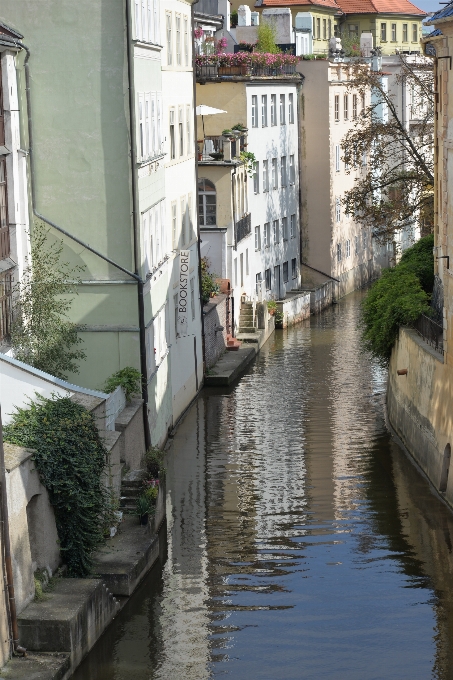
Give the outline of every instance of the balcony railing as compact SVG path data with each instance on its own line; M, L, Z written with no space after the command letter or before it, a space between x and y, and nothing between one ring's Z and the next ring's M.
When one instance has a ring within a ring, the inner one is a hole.
M221 136L206 136L205 139L198 142L198 159L204 161L223 160L224 146L225 138ZM231 141L231 157L233 158L238 157L241 151L245 150L245 136L242 136L237 139Z
M251 64L246 66L229 66L207 65L196 65L196 75L197 79L208 79L226 76L250 76L263 77L267 76L278 77L283 77L288 75L292 75L296 73L296 64L286 64L279 66L267 66L256 64Z
M443 327L431 318L423 314L421 314L418 319L414 322L413 327L425 341L439 352L443 354Z
M250 235L251 231L251 214L249 213L236 223L236 242L239 243L243 239Z

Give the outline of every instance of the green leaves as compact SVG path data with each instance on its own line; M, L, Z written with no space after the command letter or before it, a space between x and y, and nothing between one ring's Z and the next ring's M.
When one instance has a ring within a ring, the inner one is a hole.
M87 577L91 572L91 554L103 540L104 519L109 507L108 495L101 479L105 469L107 452L101 440L93 417L86 409L67 398L49 399L38 397L37 402L31 403L28 409L17 409L10 424L4 427L4 438L11 443L35 449L34 461L42 482L48 491L50 501L54 509L62 556L68 567L68 575L74 577Z
M132 367L126 367L120 370L109 377L104 386L105 392L110 393L114 391L119 386L123 387L127 401L128 401L133 394L140 392L141 379L142 377L140 371Z
M400 262L395 268L384 270L381 278L374 283L362 304L361 328L363 341L366 349L385 366L388 362L401 325L411 325L421 314L429 312L430 293L434 282L433 236L431 235L422 239L405 252Z

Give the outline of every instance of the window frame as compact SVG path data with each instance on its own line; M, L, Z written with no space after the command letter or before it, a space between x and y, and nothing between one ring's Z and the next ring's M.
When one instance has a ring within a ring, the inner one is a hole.
M252 123L251 127L256 128L258 128L258 96L256 95L252 95L251 100L251 113Z
M291 263L291 270L292 280L297 279L297 260L296 258L292 258Z
M254 190L254 194L256 195L260 193L259 188L260 183L259 170L259 161L256 161L255 164L253 178Z
M285 95L284 93L280 93L279 106L280 124L281 126L286 125L286 100Z
M173 32L172 17L173 13L168 11L167 10L165 14L166 18L166 36L167 58L167 66L173 66Z
M385 22L381 22L380 31L380 41L383 42L387 42L387 23Z
M340 95L335 93L334 98L334 121L339 123L340 119Z
M283 283L288 283L289 281L289 272L288 261L284 261L283 264L282 271Z
M408 23L403 23L402 28L402 42L409 42L408 39Z
M271 159L272 179L272 189L277 191L278 187L278 167L277 158L273 158Z
M267 95L262 95L261 98L261 127L266 128L268 125Z
M397 24L392 22L391 25L391 41L393 42L397 42Z
M197 196L199 211L199 222L201 227L211 227L217 225L217 191L214 182L204 177L198 178ZM206 201L207 197L215 197L214 201L209 203ZM214 210L209 211L208 215L207 205L214 206ZM213 187L206 191L206 182ZM210 216L211 220L213 215L214 221L212 222L207 220Z
M296 181L295 162L295 157L293 153L291 156L290 154L289 167L289 182L290 186L295 185Z
M288 105L289 109L288 112L289 124L294 124L295 117L294 112L294 92L293 94L292 92L288 94Z
M255 227L255 251L260 251L261 249L261 234L260 225L256 226Z
M295 238L296 236L296 214L291 214L290 219L290 238Z
M286 155L281 157L280 178L280 183L282 188L288 187L287 186L287 159Z
M277 95L275 94L271 94L271 126L277 126Z
M343 99L343 117L346 122L349 118L349 96L348 94L344 94Z

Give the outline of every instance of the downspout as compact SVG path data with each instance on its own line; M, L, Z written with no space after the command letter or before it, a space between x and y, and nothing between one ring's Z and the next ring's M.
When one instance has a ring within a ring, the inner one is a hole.
M134 247L135 272L131 272L72 234L38 212L36 205L35 178L34 171L33 140L32 110L31 105L29 60L31 55L28 47L20 42L16 42L17 46L25 50L26 56L24 63L28 125L28 150L30 161L30 185L33 214L41 220L111 265L130 276L137 282L140 350L140 361L142 380L143 418L146 450L151 447L151 441L148 417L147 365L146 356L146 334L144 318L144 298L143 293L144 283L138 273L136 211L136 201L134 197L135 183L135 150L133 142L133 128L131 127L131 153L133 192ZM129 87L129 99L133 98L130 85L130 61L129 48L130 44L129 33L129 21L127 13L126 19L128 38L128 65ZM127 0L127 12L129 11L130 0ZM133 116L131 111L131 125L133 121Z
M1 518L1 527L4 561L6 576L6 588L8 593L9 615L11 627L13 651L24 656L26 651L23 647L19 646L19 636L16 607L12 566L10 537L9 528L9 518L7 496L6 475L1 414L0 408L0 484L1 502L0 506Z
M203 374L204 376L206 366L205 343L205 329L203 309L202 280L201 247L201 235L198 208L198 157L196 103L196 49L194 31L194 6L199 0L194 0L191 7L192 53L193 83L193 138L195 165L195 195L193 203L194 207L194 219L196 219L197 231L198 272L199 282L199 292L201 325L202 353L203 360Z

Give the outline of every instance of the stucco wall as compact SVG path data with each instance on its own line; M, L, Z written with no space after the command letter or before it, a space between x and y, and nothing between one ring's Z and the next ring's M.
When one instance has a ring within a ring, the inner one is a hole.
M203 310L204 316L205 344L205 359L207 368L212 367L226 350L226 340L227 332L226 323L227 295L221 294L210 300L208 304L204 306ZM222 327L223 331L215 331L216 327Z
M387 396L387 405L389 421L411 454L432 482L436 489L439 489L444 451L447 444L453 445L453 368L443 362L443 357L424 342L420 336L412 329L401 329L390 361ZM446 491L444 497L453 508L453 474L450 474ZM397 370L407 369L407 375L397 375Z
M283 301L277 303L278 309L282 312L284 317L283 322L283 328L290 326L310 317L310 293L308 292L292 296Z

